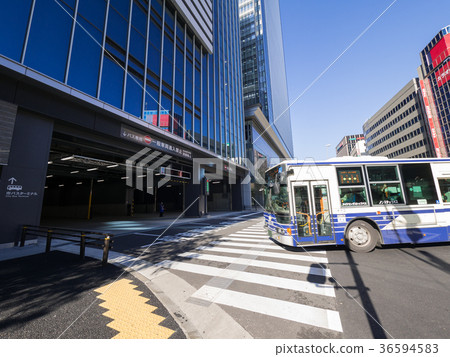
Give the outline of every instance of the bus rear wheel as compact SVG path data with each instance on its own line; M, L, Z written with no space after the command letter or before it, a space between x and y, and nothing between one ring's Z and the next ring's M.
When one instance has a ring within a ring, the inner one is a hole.
M348 228L346 234L346 242L349 249L355 252L368 252L372 251L375 247L379 239L379 234L377 230L368 223L361 220L359 220L352 223Z

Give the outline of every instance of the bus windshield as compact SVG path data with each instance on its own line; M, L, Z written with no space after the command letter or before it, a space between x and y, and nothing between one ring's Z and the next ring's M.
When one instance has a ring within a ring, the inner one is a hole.
M265 200L265 210L272 213L276 215L277 220L281 223L290 223L289 200L289 196L288 189L285 177L286 175L282 173L278 166L266 173L266 179Z

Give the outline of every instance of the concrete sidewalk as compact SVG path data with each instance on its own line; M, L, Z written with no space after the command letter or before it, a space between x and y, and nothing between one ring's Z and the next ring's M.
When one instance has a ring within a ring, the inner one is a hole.
M58 251L53 251L47 254L38 254L0 262L0 278L2 285L0 292L0 338L36 338L53 339L58 338L97 339L124 338L185 338L185 334L169 313L151 291L140 280L118 267L111 264L103 265L97 260L89 258L82 260L76 255Z

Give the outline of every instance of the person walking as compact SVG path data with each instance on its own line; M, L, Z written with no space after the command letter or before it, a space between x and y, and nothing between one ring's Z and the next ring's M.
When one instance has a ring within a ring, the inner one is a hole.
M164 205L162 201L160 204L159 210L160 214L160 217L163 217L164 211Z

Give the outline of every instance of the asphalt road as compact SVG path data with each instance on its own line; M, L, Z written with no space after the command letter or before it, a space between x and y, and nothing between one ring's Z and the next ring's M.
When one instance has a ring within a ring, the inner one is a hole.
M341 249L328 249L329 266L336 283L338 307L343 325L345 338L386 338L407 339L450 338L450 305L449 301L450 283L450 244L429 246L413 246L405 245L378 249L366 254L354 253Z
M116 239L114 250L128 255L139 256L141 260L165 266L157 268L169 272L173 278L172 284L188 287L191 295L185 297L188 304L183 301L183 307L188 308L192 305L208 307L211 303L205 296L220 293L221 298L214 300L215 304L247 333L245 337L262 338L447 338L450 334L450 305L447 300L450 289L450 245L446 244L430 246L400 246L378 249L370 253L352 253L343 248L325 247L318 249L287 249L271 241L260 232L262 217L250 216L245 219L233 218L212 220L179 225L168 230L161 237L162 229L124 235ZM335 324L328 325L322 321L322 313L333 314L337 311L339 321ZM310 315L311 320L282 315L277 309L282 307L292 311L292 315ZM222 337L212 331L200 331L200 337ZM334 286L335 295L315 291L318 287L327 291L328 286ZM310 272L319 269L329 269L331 277ZM277 264L288 264L289 272ZM313 260L300 260L309 255ZM305 305L313 310L302 310ZM343 332L338 330L341 323ZM314 259L327 259L322 262ZM272 312L268 306L274 306Z

